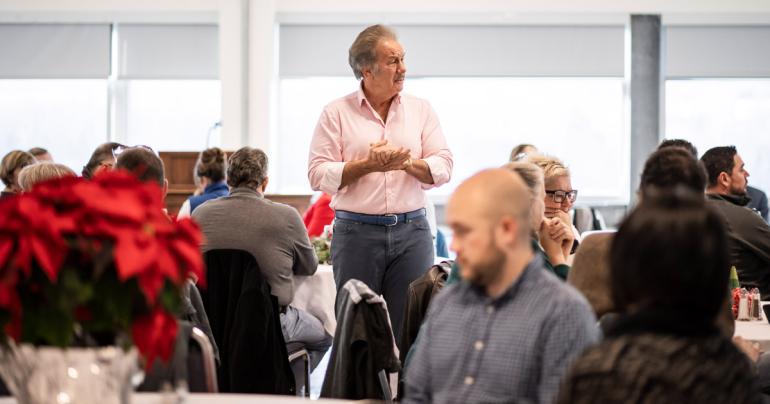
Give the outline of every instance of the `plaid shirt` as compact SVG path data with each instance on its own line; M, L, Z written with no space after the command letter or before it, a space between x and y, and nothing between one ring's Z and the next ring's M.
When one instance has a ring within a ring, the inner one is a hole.
M551 403L557 394L561 380L572 361L588 347L598 341L600 334L593 312L583 296L545 269L539 256L528 264L521 275L504 294L496 299L490 299L482 289L463 282L446 287L432 302L419 336L413 357L406 371L406 403L430 402L445 403Z

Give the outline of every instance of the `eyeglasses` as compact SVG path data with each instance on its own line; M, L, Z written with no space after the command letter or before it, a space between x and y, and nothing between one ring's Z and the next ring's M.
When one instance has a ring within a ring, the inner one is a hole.
M577 197L578 191L576 190L569 191L553 190L545 190L546 194L550 196L553 201L560 204L564 202L566 198L572 203L574 203Z

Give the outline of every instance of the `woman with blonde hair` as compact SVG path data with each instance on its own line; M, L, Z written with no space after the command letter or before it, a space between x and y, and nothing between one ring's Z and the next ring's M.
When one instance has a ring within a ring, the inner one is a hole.
M566 239L554 239L549 233L558 219L546 217L545 213L546 207L544 202L546 195L544 183L544 173L537 165L525 162L509 162L502 167L519 174L529 190L531 199L530 224L533 230L532 239L533 249L542 253L545 259L545 266L561 279L565 281L570 268L567 261L572 244L571 233L566 234Z
M5 188L0 195L0 199L14 195L21 191L18 181L18 177L21 170L25 167L36 163L36 160L33 155L25 151L19 150L13 150L4 156L0 165L0 178L5 186Z
M75 177L76 173L71 169L63 164L48 162L42 162L24 167L19 173L18 178L18 182L22 192L29 192L36 184L50 179L70 176Z

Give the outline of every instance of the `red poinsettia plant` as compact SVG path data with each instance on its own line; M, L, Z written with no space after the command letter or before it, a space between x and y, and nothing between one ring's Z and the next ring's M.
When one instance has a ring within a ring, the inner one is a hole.
M157 356L167 361L172 353L177 330L175 315L181 304L181 291L189 277L205 280L203 263L199 248L201 237L198 226L190 220L172 221L164 214L161 188L157 184L141 182L128 172L113 171L101 174L90 180L75 177L57 179L39 184L30 192L0 200L0 342L7 342L9 337L18 343L64 347L78 346L135 345L149 366Z

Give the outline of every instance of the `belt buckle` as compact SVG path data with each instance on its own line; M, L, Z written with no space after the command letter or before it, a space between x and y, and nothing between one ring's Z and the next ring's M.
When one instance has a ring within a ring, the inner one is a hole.
M398 225L398 215L394 214L387 214L382 216L387 217L392 217L394 220L395 221L391 224L385 224L386 227L391 227L396 225L397 223Z

